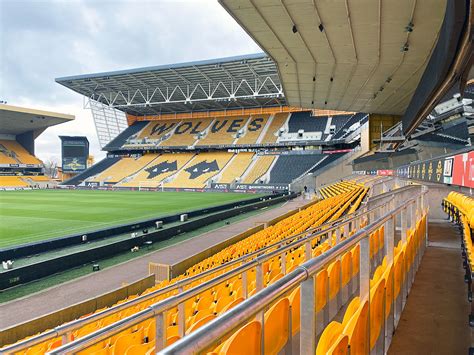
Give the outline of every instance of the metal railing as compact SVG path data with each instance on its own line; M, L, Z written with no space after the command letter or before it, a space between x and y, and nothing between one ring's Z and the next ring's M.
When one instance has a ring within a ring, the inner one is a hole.
M303 232L285 238L277 242L228 262L215 268L204 271L198 274L179 281L171 285L166 286L160 289L127 301L113 306L102 311L61 325L37 335L24 340L2 348L0 354L11 354L28 348L35 345L61 336L63 345L70 341L72 332L84 326L97 321L115 313L137 305L141 303L164 294L178 290L182 290L194 282L211 275L216 274L232 266L244 263L265 253L272 249L280 247L295 239L300 240L308 236L308 234L328 228L334 229L342 223L350 223L375 211L377 206L370 209L362 208L355 213L341 217L337 220L325 223L319 226L311 228Z
M158 354L194 354L204 352L217 345L216 340L223 339L256 317L261 321L263 330L264 324L263 312L281 297L287 295L297 287L301 287L299 347L299 354L314 354L317 346L315 309L316 291L315 276L334 261L358 245L360 246L359 269L359 296L361 300L370 302L370 247L369 236L384 225L384 251L389 266L394 260L394 244L396 229L396 221L398 216L402 228L400 238L405 243L407 227L413 228L427 213L422 198L426 191L424 187L419 195L407 201L376 219L373 223L355 233L351 238L347 239L336 245L322 255L308 261L293 271L274 283L215 319L163 350ZM405 280L400 302L404 301L414 278L414 272L418 268L426 243L426 230L423 240L425 240L417 254ZM376 352L385 353L388 346L385 338L390 335L384 322L384 330L381 334L384 338L382 350ZM157 312L157 340L161 336L158 327L162 326L163 319L161 314ZM288 332L288 339L292 338L291 323ZM264 353L263 333L260 352ZM397 320L395 315L392 320L395 328ZM401 311L403 305L398 311L398 320ZM291 353L292 347L290 342L289 352ZM387 322L384 313L383 320ZM291 308L289 318L291 319Z
M335 233L336 237L336 244L341 241L341 228L344 235L349 235L351 231L357 230L364 220L370 221L376 219L394 203L394 199L373 208L359 213L338 223L336 221L314 228L314 232L308 235L308 231L298 235L302 237L289 243L290 239L295 239L295 235L268 247L264 250L277 249L262 255L263 249L253 254L254 259L246 262L250 257L248 255L232 262L224 264L224 268L234 265L241 264L240 266L192 288L185 291L183 284L173 286L178 288L179 294L159 302L141 311L74 341L51 351L49 354L62 354L74 352L86 348L155 316L157 324L156 348L159 350L165 347L166 340L165 313L174 308L178 307L178 333L182 337L186 334L185 323L184 303L199 294L241 274L243 289L243 295L247 299L247 271L256 268L256 287L258 292L263 289L263 263L275 257L282 256L288 251L305 245L305 260L311 259L311 242L317 239L324 240ZM216 273L215 268L214 270L196 276L193 281L204 276ZM286 274L284 258L282 257L282 269ZM169 292L170 288L166 289L159 294ZM189 284L191 280L183 280ZM420 202L416 202L418 207Z

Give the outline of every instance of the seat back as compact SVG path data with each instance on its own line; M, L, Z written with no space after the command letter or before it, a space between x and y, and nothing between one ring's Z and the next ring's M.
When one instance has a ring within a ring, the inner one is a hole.
M370 349L373 349L380 334L384 320L384 314L383 316L384 307L383 302L384 304L385 284L385 280L381 279L379 283L372 288L370 292Z
M241 328L230 337L223 345L220 349L219 354L244 354L261 355L261 323L257 321L252 321Z
M343 333L348 336L350 350L351 354L368 354L368 318L369 314L368 313L369 309L367 300L359 306L356 312L348 319L344 318L344 322L345 329L344 327Z
M295 335L300 329L300 287L298 287L291 293L289 297L289 301L291 306L292 326L292 335Z
M288 340L288 335L289 331L288 327L289 323L289 302L288 298L282 298L265 313L264 322L264 348L265 354L277 354L284 346Z
M330 354L329 350L338 343L338 339L342 337L343 327L341 323L332 320L324 330L321 336L317 345L316 351L316 355L321 355Z

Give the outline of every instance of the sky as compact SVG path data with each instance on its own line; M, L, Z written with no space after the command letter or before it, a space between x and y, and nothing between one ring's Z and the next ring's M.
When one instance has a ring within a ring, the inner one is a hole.
M55 78L66 76L223 57L261 52L261 50L253 41L215 0L45 0L0 0L0 101L5 101L9 104L76 115L75 121L49 128L35 140L36 155L44 161L60 161L60 144L59 135L86 135L90 141L91 153L97 161L106 155L100 149L91 112L84 108L84 97L56 83Z

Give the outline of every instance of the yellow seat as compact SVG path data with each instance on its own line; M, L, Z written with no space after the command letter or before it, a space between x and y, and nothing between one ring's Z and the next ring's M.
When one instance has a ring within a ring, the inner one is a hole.
M290 294L289 299L289 301L291 306L292 324L292 335L295 335L300 329L300 287L298 287Z
M213 314L210 314L206 316L193 323L186 332L186 334L188 334L202 326L214 319L217 317Z
M342 256L341 261L342 280L342 284L343 286L347 285L352 277L351 271L352 263L352 256L351 252L347 252Z
M341 264L339 260L337 260L330 264L328 268L329 286L329 299L333 299L339 292L340 288L341 274Z
M228 355L261 355L261 323L257 321L252 321L241 328L236 332L226 341L219 348L218 354L221 355L225 354Z
M144 343L142 344L138 344L130 346L126 351L124 355L143 355L147 354L149 350L151 350L155 348L155 344L153 343Z
M240 297L236 299L235 300L228 304L221 310L220 314L222 314L224 313L230 309L234 307L238 304L244 301L245 299L242 297Z
M384 306L385 280L381 279L379 283L372 288L370 292L370 349L373 349L380 334L384 320L383 310Z
M288 298L282 298L265 313L264 322L264 344L265 354L277 354L284 346L288 340L289 302Z
M327 295L328 291L327 282L328 274L326 270L322 270L317 274L316 279L316 290L315 311L318 312L320 311L326 306L327 302Z
M316 355L335 354L347 354L348 346L348 336L342 333L343 327L340 323L333 321L325 328L319 340L316 350Z
M358 305L357 309L355 310L352 308L350 312L345 314L343 321L344 328L343 333L347 335L348 337L351 354L368 354L368 310L369 310L367 301L362 304L361 305L358 299L355 303L351 302L352 307Z
M123 335L117 338L114 344L114 354L124 354L128 348L129 346L142 344L143 340L143 332L144 331L140 330L135 331L135 332Z

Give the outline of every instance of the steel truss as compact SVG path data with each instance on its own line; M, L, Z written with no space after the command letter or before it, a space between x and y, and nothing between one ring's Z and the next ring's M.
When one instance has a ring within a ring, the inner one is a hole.
M102 148L115 138L128 127L125 113L114 108L97 101L89 99L84 100L84 108L89 108L91 109L100 146Z

